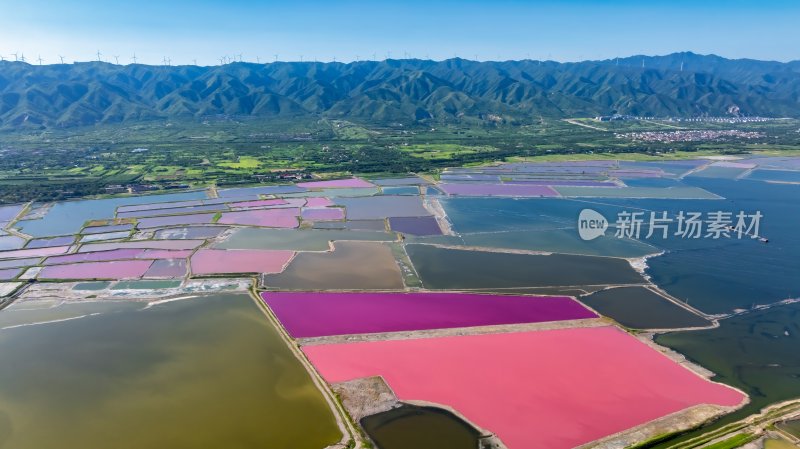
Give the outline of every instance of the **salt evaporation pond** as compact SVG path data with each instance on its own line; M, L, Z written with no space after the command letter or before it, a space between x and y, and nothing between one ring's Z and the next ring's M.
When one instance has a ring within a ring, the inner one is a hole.
M182 259L163 259L154 261L153 263L143 277L150 278L178 278L186 276L187 272L187 267L186 260Z
M366 333L376 333L540 322L594 318L598 316L569 297L502 296L453 293L351 293L297 292L266 292L261 295L292 337L299 338Z
M124 197L107 199L70 201L55 203L42 219L21 221L14 225L24 233L36 237L70 235L79 232L85 222L92 220L113 218L117 207L124 205L154 203L206 198L206 191L193 191L187 192L158 195L151 195Z
M5 251L0 252L0 259L23 258L42 257L63 254L69 251L70 246L61 246L57 247L50 247L30 249L24 249Z
M305 251L329 251L331 241L343 240L378 241L389 241L394 240L393 235L385 232L366 232L338 230L277 229L258 228L241 228L235 230L228 238L213 247L220 249L271 249Z
M345 229L353 231L369 231L386 232L386 224L384 220L380 219L373 219L371 220L349 220L342 222L322 222L314 223L313 228L316 229Z
M395 186L418 185L426 185L430 184L430 182L422 178L414 176L408 176L410 177L394 178L379 178L370 180L373 184L381 186Z
M276 185L274 186L263 186L236 188L224 189L218 189L218 196L221 198L234 198L253 197L251 199L257 199L259 195L281 195L304 192L306 191L306 189L293 185Z
M353 220L378 219L389 217L412 217L427 216L432 214L424 207L420 197L410 196L387 196L351 198L336 198L335 203L346 208L348 218Z
M215 215L212 213L206 213L202 214L197 214L157 217L142 218L138 220L137 226L141 229L162 227L171 226L186 225L207 224L211 223Z
M737 406L746 398L741 392L706 380L626 333L614 327L594 327L527 332L305 346L303 350L328 383L337 383L365 377L381 376L400 399L423 401L452 407L478 426L496 434L510 449L542 448L555 449L573 448L700 404L713 404L730 407ZM486 382L497 377L497 373L503 373L502 382Z
M128 248L120 248L111 250L103 251L80 253L70 254L59 256L50 257L45 260L45 265L51 265L93 261L91 262L103 261L132 259L143 253L144 249Z
M16 278L22 272L22 268L9 268L5 269L0 269L0 280L5 281L11 280Z
M341 208L304 208L302 211L302 216L303 220L316 221L326 221L345 220L345 210Z
M390 217L389 220L390 227L392 231L415 235L419 235L423 236L428 235L441 235L442 232L435 217L430 216L426 217Z
M396 187L383 187L381 190L384 195L420 195L420 191L418 186L398 186Z
M120 261L87 262L63 265L53 265L44 267L37 278L41 279L123 279L140 278L146 273L152 263L150 260L126 260Z
M448 411L432 407L423 407L404 404L399 407L360 419L360 423L370 438L380 449L474 449L479 447L479 441L480 433L465 422Z
M114 240L125 239L130 235L130 231L116 231L118 232L102 233L92 234L81 237L80 242L83 243L87 243L101 241Z
M228 206L224 204L211 204L209 205L202 205L190 206L171 208L153 209L122 212L117 211L117 218L138 218L159 216L178 215L193 214L202 212L217 211L228 211Z
M297 255L282 273L264 276L264 282L268 287L293 290L356 289L378 289L383 290L400 289L404 287L400 270L388 244L365 242L335 242L335 251L320 253L304 252Z
M200 249L191 258L191 265L192 273L196 275L230 274L241 273L280 273L293 256L295 252L280 250L236 250Z
M10 250L22 248L25 244L25 239L15 236L10 235L6 236L0 236L0 250Z
M72 320L0 330L0 351L4 355L0 370L0 401L3 405L0 434L6 447L78 449L112 446L119 449L161 448L180 449L213 448L274 448L321 449L338 442L342 438L327 403L301 364L247 294L216 294L144 308L144 304L126 301L96 302L100 309L83 305L77 315L100 314ZM50 308L33 313L21 324L58 318Z
M173 239L207 239L216 237L227 229L226 227L204 226L199 226L197 227L186 227L166 229L159 230L155 232L154 237L156 239L164 239L168 240Z
M527 184L491 184L469 183L462 183L446 184L439 184L439 188L449 195L466 196L499 196L522 197L554 197L560 194L548 186L531 185Z
M580 297L580 301L605 316L609 316L624 326L639 329L672 329L710 326L712 322L675 304L645 287L620 287L599 291L587 296Z
M71 236L65 236L63 237L59 237L39 239L34 239L29 241L25 247L29 249L34 248L40 248L56 246L65 246L70 245L75 242L75 237Z
M111 243L99 243L82 245L79 250L80 253L86 252L103 251L126 248L147 249L186 250L194 249L205 243L203 240L139 240L137 241Z
M620 284L644 284L644 280L624 259L556 254L548 255L534 255L451 249L440 248L428 245L408 244L406 250L425 287L431 289L449 289L574 286Z
M38 257L36 258L18 259L0 260L0 269L16 267L25 267L40 264L38 263L42 260Z
M253 210L223 213L221 217L217 222L221 224L234 225L240 225L283 228L295 228L299 225L298 218L301 212L299 208L287 208L285 209L275 209Z
M359 178L352 178L348 179L321 181L301 182L296 184L299 187L309 189L338 188L365 188L374 187L374 184L371 183Z
M86 227L81 230L81 234L87 235L88 234L101 234L114 232L129 231L133 230L133 224L121 224L119 225L114 225L98 226Z
M746 179L752 180L784 182L800 183L800 171L770 170L755 170L748 174Z

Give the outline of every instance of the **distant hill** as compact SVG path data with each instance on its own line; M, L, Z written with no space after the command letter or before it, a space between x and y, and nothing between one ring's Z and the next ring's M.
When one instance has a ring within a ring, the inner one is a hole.
M747 116L800 117L800 61L786 63L751 60L735 60L689 53L677 53L665 56L636 56L612 60L566 63L531 61L478 62L460 59L437 61L411 59L346 63L279 62L267 64L237 63L211 67L183 66L116 65L98 62L38 66L20 62L0 62L0 129L69 127L168 118L199 118L218 115L272 117L321 116L373 122L451 121L464 118L526 123L541 117L574 117L616 114L667 116L729 115L734 111Z

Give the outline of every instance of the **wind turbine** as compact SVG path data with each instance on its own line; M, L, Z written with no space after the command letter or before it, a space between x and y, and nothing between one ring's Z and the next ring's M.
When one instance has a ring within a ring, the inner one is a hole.
M60 55L59 56L62 66L64 63L65 65L64 61L64 57Z
M136 64L137 62L137 57L135 53L135 51L132 57L133 63Z
M258 56L256 56L257 64L260 64L260 57Z
M26 62L25 55L24 57L24 53L23 52L20 56L20 61L22 62Z
M300 57L300 61L302 64L303 60L303 56L301 53Z
M113 56L115 59L115 64L118 65L119 65L119 58L118 60L119 56L117 55Z
M40 66L42 65L42 61L43 61L40 54L39 56L38 54L38 59L37 59Z
M193 59L193 65L196 66L197 66L197 60L195 59Z
M242 54L240 54L242 53L238 54L239 60L239 62L242 62Z
M16 63L18 60L18 53L13 53L13 55Z
M162 62L164 66L168 65L167 63L167 59L165 55L162 60Z
M0 55L0 62L5 61L5 57L2 55Z
M97 54L98 62L102 62L101 57L101 53L98 49Z
M274 59L276 63L278 60L278 54L274 54Z

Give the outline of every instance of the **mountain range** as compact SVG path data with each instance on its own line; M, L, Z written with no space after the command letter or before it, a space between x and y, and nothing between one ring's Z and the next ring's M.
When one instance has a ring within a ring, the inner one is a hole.
M679 117L739 115L773 117L800 117L800 61L782 62L735 59L685 52L661 56L636 56L609 60L566 63L527 60L478 62L458 58L441 61L410 59L344 63L282 62L263 64L236 62L218 66L156 66L139 64L119 65L102 62L82 62L70 64L34 65L22 62L0 62L0 129L58 128L159 119L199 118L215 116L295 117L325 117L367 122L446 122L466 118L524 124L544 117L583 117L617 114L642 116Z

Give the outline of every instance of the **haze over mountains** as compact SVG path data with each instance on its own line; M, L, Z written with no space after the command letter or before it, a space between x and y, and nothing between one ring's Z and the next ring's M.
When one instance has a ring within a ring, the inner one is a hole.
M615 114L667 117L720 116L735 114L772 117L800 117L800 60L787 63L751 60L735 60L689 53L677 53L665 56L636 56L615 60L568 63L530 61L478 62L460 59L434 61L413 59L343 63L281 62L262 64L241 62L209 67L185 66L116 65L100 62L37 66L19 62L0 62L0 129L60 128L155 119L197 119L210 116L326 117L375 122L455 121L461 118L526 123L544 117L580 117Z

